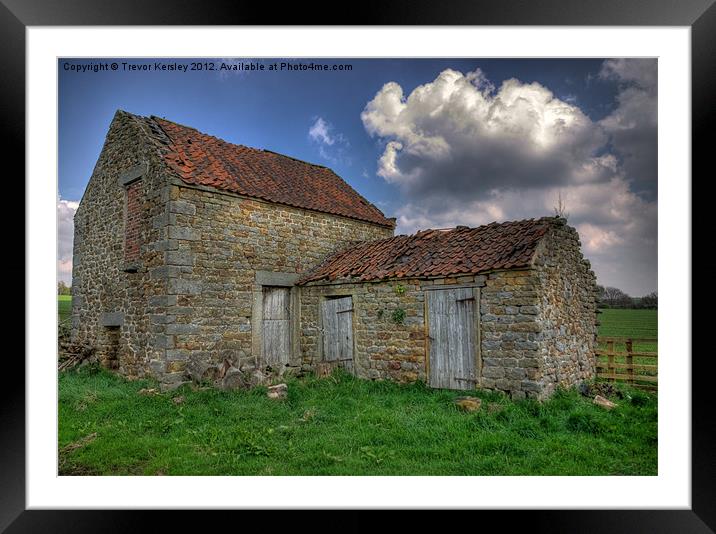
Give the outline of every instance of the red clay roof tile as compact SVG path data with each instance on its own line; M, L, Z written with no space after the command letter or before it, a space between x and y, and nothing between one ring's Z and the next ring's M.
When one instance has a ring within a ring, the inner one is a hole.
M297 207L366 221L391 228L395 227L395 220L386 218L381 211L365 199L329 168L305 162L267 150L262 150L233 144L182 125L153 116L145 119L153 136L158 141L166 164L185 183L210 186L246 196Z
M539 243L552 224L563 224L563 219L546 217L539 219L532 219L499 223L494 222L477 228L459 227L447 230L425 230L412 235L401 235L386 239L359 244L336 253L315 269L304 276L298 283L303 284L323 280L373 281L394 278L445 276L455 274L475 274L493 270L525 267L529 266Z

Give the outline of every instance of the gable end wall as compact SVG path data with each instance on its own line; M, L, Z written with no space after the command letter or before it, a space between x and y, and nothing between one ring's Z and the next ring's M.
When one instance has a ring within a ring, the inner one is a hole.
M542 385L541 398L549 396L558 386L567 387L573 386L584 380L592 379L595 375L595 352L597 332L596 277L588 261L582 255L578 232L565 224L553 227L543 241L536 254L534 263L539 281L539 322L541 326L540 356L542 371L541 381Z
M72 343L94 348L101 361L128 376L142 376L152 373L151 363L164 360L164 349L155 340L163 334L162 316L166 307L166 279L160 275L165 256L154 245L161 240L164 229L152 223L164 214L167 181L163 165L154 146L147 137L144 124L135 117L118 111L111 124L103 147L75 216L74 223L72 302ZM128 223L129 235L124 232Z

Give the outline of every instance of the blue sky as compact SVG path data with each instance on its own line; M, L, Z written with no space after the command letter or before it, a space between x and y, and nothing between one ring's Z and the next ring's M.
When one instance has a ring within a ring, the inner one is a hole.
M638 62L598 59L370 59L312 60L162 59L160 63L188 65L193 62L264 64L264 71L154 71L155 59L58 60L59 90L59 159L60 277L68 280L71 267L71 215L86 186L115 111L119 108L139 115L157 115L238 144L268 149L330 167L388 215L397 217L399 234L422 228L482 223L551 214L555 190L562 194L572 223L581 233L585 255L592 260L600 282L639 295L656 290L656 60ZM351 71L269 71L270 64L351 64ZM77 72L78 67L115 62L118 70ZM151 71L125 71L124 62L152 67ZM601 212L590 205L596 198L605 205Z

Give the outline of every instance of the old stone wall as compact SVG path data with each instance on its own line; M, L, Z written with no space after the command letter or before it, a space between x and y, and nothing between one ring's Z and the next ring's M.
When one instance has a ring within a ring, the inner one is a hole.
M536 251L535 265L539 282L539 310L538 319L541 329L540 357L542 362L542 397L550 395L557 386L568 387L595 376L595 342L597 334L596 313L596 277L591 269L589 261L583 258L580 247L579 235L575 229L565 224L555 225Z
M301 288L301 354L304 367L313 370L322 359L322 342L320 308L323 299L338 296L353 296L354 367L356 376L371 379L386 379L402 382L425 380L428 349L425 340L425 293L430 290L464 285L480 288L480 373L478 388L504 392L517 399L528 397L542 399L550 395L557 383L567 386L592 376L594 365L592 344L595 313L589 290L593 281L569 230L560 229L545 245L538 268L499 271L473 276L358 283L313 283ZM567 286L580 288L567 299L562 296ZM403 323L396 323L393 318L398 309L405 313Z
M481 292L480 313L481 311L482 388L505 392L516 398L532 397L537 398L542 394L540 349L541 337L541 325L539 321L539 279L535 270L528 270L501 271L490 273Z
M298 275L319 264L330 254L356 241L373 240L392 236L393 229L357 220L220 193L200 187L189 186L175 181L171 186L166 213L154 222L166 230L164 275L167 280L167 313L160 319L166 324L161 343L167 349L162 379L169 383L183 380L185 367L193 360L216 364L226 359L238 366L248 363L260 364L261 339L260 326L261 295L263 285L291 285ZM278 273L278 283L259 279L259 273ZM299 346L297 325L294 329L295 346ZM298 325L297 306L293 312ZM294 362L298 364L299 355L295 354ZM294 290L294 303L298 297Z
M309 369L315 368L315 364L322 361L321 303L326 297L353 296L354 369L357 377L371 379L387 379L404 382L426 379L425 372L424 293L421 289L420 280L402 280L398 282L353 283L305 286L301 288L301 335L300 346L303 366Z
M539 327L537 316L539 302L536 273L531 270L492 272L484 275L358 283L309 284L301 289L301 350L304 365L309 369L322 360L322 343L320 309L322 299L333 296L352 296L354 305L354 364L356 375L362 378L395 380L401 382L427 380L426 371L428 348L425 338L426 322L424 301L426 291L457 286L480 287L480 352L482 373L478 387L502 391L519 398L529 395L537 397L541 390L538 353ZM399 324L394 321L394 316L401 309L405 319Z
M153 269L164 262L163 252L156 250L153 245L160 237L160 231L151 225L151 220L163 210L162 197L166 184L161 163L154 145L148 142L144 123L136 117L118 111L112 122L104 145L74 219L72 306L72 343L94 347L106 364L129 376L141 376L145 374L149 362L163 357L162 351L148 343L154 333L151 318L164 314L165 281L152 275ZM126 247L126 230L129 230L129 248ZM127 202L129 196L129 223L127 227Z

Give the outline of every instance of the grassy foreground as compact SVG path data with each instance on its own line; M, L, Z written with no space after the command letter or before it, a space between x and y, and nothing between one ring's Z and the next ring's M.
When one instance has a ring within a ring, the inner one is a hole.
M655 396L624 388L630 394L612 411L605 411L574 391L560 392L543 404L532 401L513 402L498 394L471 393L484 399L481 412L461 413L451 401L464 392L429 389L420 383L406 386L387 382L363 381L344 374L322 379L312 377L288 380L288 399L268 400L263 387L247 391L192 390L188 387L162 395L142 395L138 391L154 385L144 381L130 382L93 367L59 374L59 442L61 475L496 475L657 475L657 405Z

